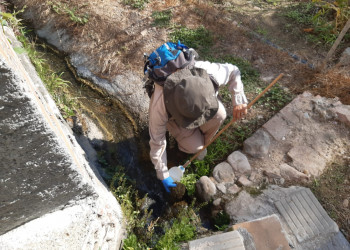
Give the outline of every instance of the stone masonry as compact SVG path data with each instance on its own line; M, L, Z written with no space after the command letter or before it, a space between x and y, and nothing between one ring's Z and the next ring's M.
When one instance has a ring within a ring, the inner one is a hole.
M105 185L98 173L93 162L89 162L84 152L76 141L72 132L65 123L53 101L37 75L34 68L25 54L17 54L13 48L20 48L21 44L16 39L12 31L7 27L3 27L7 35L0 28L0 143L0 249L111 249L118 249L124 236L123 219L120 206Z

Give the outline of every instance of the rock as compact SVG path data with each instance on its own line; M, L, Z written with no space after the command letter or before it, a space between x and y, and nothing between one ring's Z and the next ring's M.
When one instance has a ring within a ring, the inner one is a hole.
M267 122L263 125L263 127L275 140L280 141L284 138L290 133L291 129L288 125L288 123L283 119L282 115L278 113Z
M342 204L344 208L348 208L349 204L349 200L347 199L345 199Z
M213 205L216 207L219 207L221 203L222 199L220 198L218 198L213 201Z
M233 169L230 164L226 162L221 162L223 163L220 163L215 167L213 171L213 175L215 179L218 183L223 182L234 182L235 175Z
M244 152L255 158L261 158L265 157L268 153L270 145L270 137L264 130L260 129L256 132L249 138L244 141Z
M203 176L197 181L196 186L196 190L199 197L204 201L209 201L213 198L217 191L215 184L206 176Z
M247 158L244 154L239 151L236 151L234 152L228 156L227 160L228 162L234 170L242 174L250 174L251 172L251 167Z
M246 176L242 175L238 180L238 183L243 186L251 186L254 184L249 180L248 180Z
M331 110L337 115L337 120L338 120L343 123L350 127L350 107L348 106L338 106Z
M226 189L226 185L225 187L224 183L218 183L216 186L218 190L222 192L224 194L226 194L227 190Z
M350 47L349 47L345 49L341 56L339 60L339 66L349 66L350 64Z
M310 178L305 174L300 172L294 168L285 163L284 162L281 166L280 164L280 173L283 178L288 181L306 181Z
M233 186L229 187L227 191L228 191L229 194L234 194L238 193L241 189L242 188L238 187L235 183Z
M321 174L326 165L326 160L320 154L310 147L306 146L295 146L288 152L288 156L292 158L294 167L301 172L306 171L307 171L312 175L317 176Z

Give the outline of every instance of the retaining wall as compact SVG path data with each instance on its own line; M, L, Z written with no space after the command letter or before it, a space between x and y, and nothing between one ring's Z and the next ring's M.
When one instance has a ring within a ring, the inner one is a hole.
M22 46L16 39L11 29L4 27L5 34L0 28L0 161L0 249L119 249L124 233L122 222L122 213L119 205L102 180L94 165L76 141L70 128L65 122L51 97L48 93L25 53L15 53Z

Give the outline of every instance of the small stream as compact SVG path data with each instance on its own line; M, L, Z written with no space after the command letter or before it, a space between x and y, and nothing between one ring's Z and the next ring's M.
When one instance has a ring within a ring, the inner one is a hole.
M167 206L167 198L160 181L156 179L156 174L152 164L149 159L148 138L148 132L135 127L125 114L120 103L114 99L102 94L83 83L78 82L69 68L64 57L57 54L45 46L38 46L38 50L43 53L45 59L56 73L61 74L62 79L70 82L68 89L70 97L79 105L79 114L75 117L66 119L71 126L78 140L80 136L88 137L91 144L98 154L101 160L105 164L100 164L99 171L106 181L112 177L107 173L119 166L124 166L127 176L135 181L138 191L141 196L147 195L147 207L153 210L153 215L155 218L162 215ZM103 135L103 139L97 139L86 133L88 129L84 117L93 122L98 129Z

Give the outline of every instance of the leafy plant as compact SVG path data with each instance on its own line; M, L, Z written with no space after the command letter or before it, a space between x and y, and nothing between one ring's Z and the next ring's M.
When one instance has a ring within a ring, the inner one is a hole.
M193 196L195 193L195 185L198 179L198 175L194 173L187 173L189 174L185 174L181 180L181 183L185 185L187 192L187 193L189 196Z
M214 225L216 229L220 231L224 231L228 226L230 223L230 216L224 211L220 211L214 218Z
M168 27L170 25L170 21L172 17L172 13L171 10L167 10L163 11L156 11L152 13L152 17L154 20L153 25L155 26L164 27Z
M268 108L271 110L278 110L285 106L285 105L291 101L293 96L288 92L280 86L277 84L269 90L258 102L259 103Z
M194 238L196 234L196 224L198 224L198 219L192 208L186 209L188 210L183 210L177 218L173 222L171 226L169 222L165 224L165 234L160 238L155 247L155 249L179 249L178 243L181 242L190 240Z

